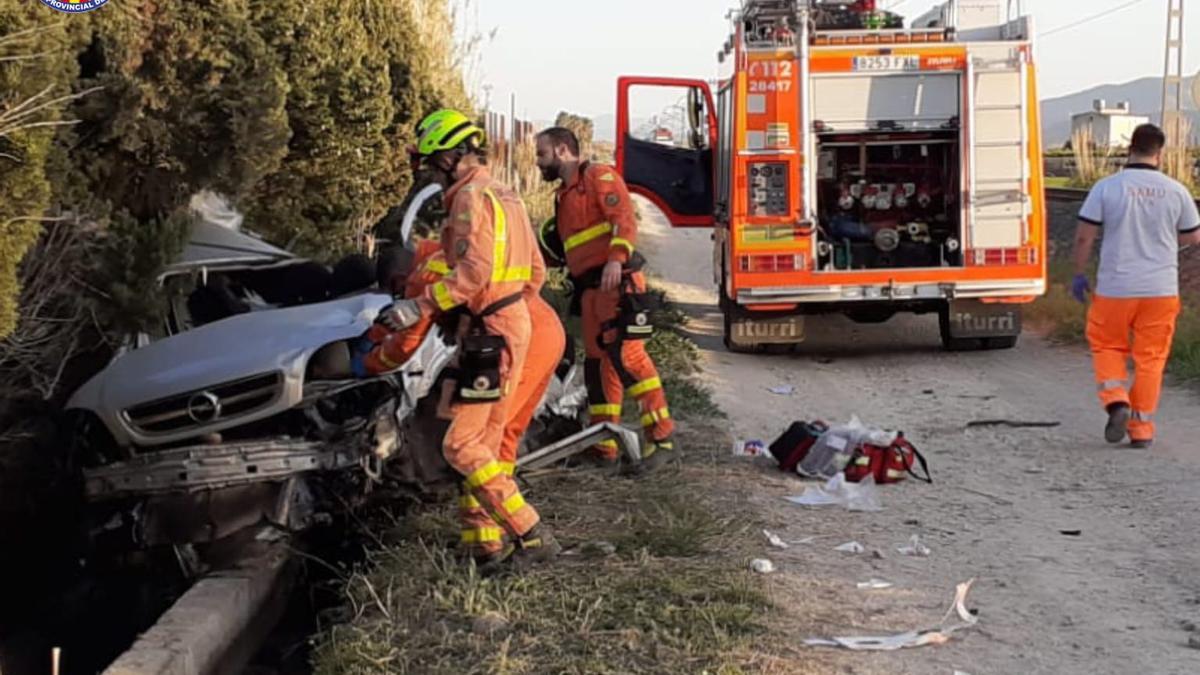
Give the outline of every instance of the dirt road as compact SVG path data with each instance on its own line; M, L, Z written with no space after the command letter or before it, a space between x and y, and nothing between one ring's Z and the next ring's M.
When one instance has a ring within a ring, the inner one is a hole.
M651 261L652 273L688 313L716 400L730 416L731 437L772 440L794 419L846 420L855 413L870 425L903 430L930 459L935 483L881 487L885 512L868 514L793 506L782 497L802 493L805 484L766 465L737 472L734 484L717 487L742 498L784 541L814 540L783 551L762 547L780 569L771 579L774 601L788 611L797 657L810 652L819 672L952 674L957 670L976 675L1200 674L1200 628L1200 407L1194 394L1175 388L1165 395L1159 444L1149 452L1104 444L1086 351L1052 346L1028 334L1014 351L958 354L941 352L934 317L908 317L877 326L859 326L837 318L809 322L810 341L798 355L735 355L724 351L711 271L709 231L670 231L659 213L645 201L642 246ZM944 645L886 654L839 653L802 647L803 638L903 632L936 624L949 604L957 582L977 578L969 605L978 610L979 626ZM1051 429L969 428L968 423L986 418L1062 423ZM933 552L926 558L904 557L895 550L916 533ZM891 581L894 589L862 592L854 584L872 578ZM861 556L835 552L834 547L856 539L868 549ZM772 394L770 387L794 386L792 395Z

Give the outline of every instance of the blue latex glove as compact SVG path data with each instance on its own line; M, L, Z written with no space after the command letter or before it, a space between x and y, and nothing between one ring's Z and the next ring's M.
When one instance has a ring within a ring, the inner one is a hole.
M1086 303L1091 290L1087 275L1078 274L1073 278L1071 292L1074 298L1081 303Z
M351 354L351 371L356 378L362 379L370 376L365 365L365 358L375 346L373 342L364 335L350 344Z

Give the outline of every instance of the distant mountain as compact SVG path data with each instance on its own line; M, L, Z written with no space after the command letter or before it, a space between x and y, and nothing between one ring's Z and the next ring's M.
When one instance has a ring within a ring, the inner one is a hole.
M1069 140L1071 132L1071 119L1073 115L1093 110L1093 100L1104 99L1110 106L1120 101L1130 101L1132 114L1150 116L1153 122L1158 123L1161 118L1162 79L1154 77L1147 77L1121 84L1099 86L1065 96L1043 100L1041 104L1044 143L1047 148L1059 147ZM615 140L616 117L612 114L602 114L594 117L596 140ZM1185 108L1192 118L1193 128L1200 133L1200 112L1190 99L1191 77L1185 80ZM647 119L634 119L635 128L645 123Z
M1071 133L1071 116L1092 110L1094 99L1103 99L1111 106L1120 101L1129 101L1132 113L1136 115L1148 115L1155 124L1161 120L1162 78L1148 77L1121 84L1099 86L1069 95L1042 101L1041 108L1044 143L1047 148L1061 146L1069 140ZM1200 130L1200 113L1189 96L1191 77L1184 82L1185 101L1184 106L1192 119L1194 129Z

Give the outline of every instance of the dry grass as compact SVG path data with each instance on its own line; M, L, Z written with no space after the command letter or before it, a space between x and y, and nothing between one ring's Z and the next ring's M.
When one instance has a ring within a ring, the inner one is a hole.
M1110 162L1112 155L1112 149L1106 146L1102 148L1094 147L1094 140L1090 129L1086 128L1077 129L1072 135L1071 148L1075 164L1070 186L1084 188L1089 187L1099 180L1112 173L1112 166Z
M349 579L346 623L327 630L314 657L317 673L723 673L762 672L773 657L759 651L769 603L763 578L749 572L746 565L756 529L742 510L720 507L713 502L711 454L691 445L692 464L642 480L621 479L591 471L566 472L535 479L525 490L571 553L555 564L519 577L482 579L469 567L456 562L444 539L453 529L452 505L435 506L412 516L385 537L390 546L373 554L372 571ZM720 436L713 430L683 434L686 443L699 443ZM616 553L593 552L582 543L611 542Z
M1162 169L1164 173L1185 185L1194 195L1198 189L1193 172L1193 165L1195 158L1191 153L1192 125L1191 119L1185 116L1178 119L1178 137L1184 140L1183 144L1169 146L1164 152Z

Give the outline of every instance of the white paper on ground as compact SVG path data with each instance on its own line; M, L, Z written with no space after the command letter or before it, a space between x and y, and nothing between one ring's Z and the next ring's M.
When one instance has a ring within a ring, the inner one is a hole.
M763 574L768 574L775 571L775 566L770 560L762 559L756 559L751 561L751 569L755 572Z
M890 582L878 579L871 579L865 582L859 582L856 587L861 590L881 590L891 588L895 585Z
M856 541L852 541L847 543L840 545L835 548L836 551L855 554L863 553L865 549L862 544Z
M769 531L764 529L763 533L766 537L772 546L781 549L788 549L788 544L775 534Z
M978 620L965 606L966 597L975 579L957 585L954 602L937 628L882 636L871 636L837 637L830 639L808 639L804 644L808 646L819 646L840 647L857 651L891 651L934 644L942 644L948 641L954 632L976 625ZM961 621L954 623L948 623L956 613Z
M920 557L928 557L932 551L920 541L919 535L914 534L910 539L908 545L896 548L901 555Z
M852 511L882 511L881 501L873 477L869 476L858 484L846 481L844 473L839 473L822 486L808 486L802 495L785 497L789 502L804 506L817 506L842 505Z

